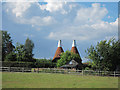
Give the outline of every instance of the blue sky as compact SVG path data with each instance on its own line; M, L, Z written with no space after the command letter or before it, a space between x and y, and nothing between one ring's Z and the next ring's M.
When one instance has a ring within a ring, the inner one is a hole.
M86 61L85 57L86 55L85 50L91 46L89 45L96 45L97 42L101 40L108 39L112 37L118 38L118 24L118 3L116 2L83 2L48 2L46 1L45 3L37 2L3 2L2 5L2 30L6 30L10 33L13 40L13 44L16 45L16 41L22 44L24 44L27 37L28 37L34 42L35 46L33 53L35 58L53 58L56 50L57 48L57 43L60 38L62 40L62 44L64 51L69 50L71 50L72 44L73 39L75 39L77 43L77 47L84 63Z

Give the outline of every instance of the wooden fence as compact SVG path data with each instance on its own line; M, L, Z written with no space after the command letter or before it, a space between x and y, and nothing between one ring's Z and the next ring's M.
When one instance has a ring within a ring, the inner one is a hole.
M112 76L117 77L115 76L120 76L120 71L101 71L87 70L81 70L69 69L65 69L51 68L33 68L19 67L0 67L0 71L5 72L25 72L40 73L55 73L68 74L72 74L84 76L84 75L88 75L101 76Z
M59 73L66 74L70 74L83 75L81 76L86 75L102 76L112 76L117 77L115 76L120 76L120 71L101 71L87 70L80 70L68 69L64 69L50 68L32 68L32 72L42 73L40 72L45 73Z
M5 72L31 72L31 68L21 67L0 67L0 71Z

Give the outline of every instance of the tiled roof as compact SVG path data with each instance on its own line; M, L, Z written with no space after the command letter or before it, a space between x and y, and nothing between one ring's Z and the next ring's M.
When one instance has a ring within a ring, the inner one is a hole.
M58 47L54 56L52 61L56 60L54 59L59 59L60 57L60 55L63 51L64 52L62 48L63 47Z
M80 57L80 55L76 47L77 46L75 46L71 48L71 52L72 52L79 55ZM83 61L80 59L81 60L76 60L79 64Z
M79 53L76 47L72 47L71 50L71 52L78 54L79 54Z

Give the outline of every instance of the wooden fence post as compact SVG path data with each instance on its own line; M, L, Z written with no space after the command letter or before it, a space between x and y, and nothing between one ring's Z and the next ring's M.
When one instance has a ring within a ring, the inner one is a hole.
M39 67L37 71L39 74Z
M34 67L33 72L35 72L35 68Z
M115 78L115 74L116 74L114 70L114 76Z
M23 66L22 72L24 72L24 68Z
M8 68L9 72L11 71L10 68L11 67Z
M84 70L82 70L82 77L84 74Z

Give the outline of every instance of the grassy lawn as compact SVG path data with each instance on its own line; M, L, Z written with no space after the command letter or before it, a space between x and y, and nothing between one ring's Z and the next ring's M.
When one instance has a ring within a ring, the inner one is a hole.
M76 75L60 74L56 74L40 73L9 73L6 72L2 73L2 87L5 88L118 88L118 77L107 77L91 76L82 76Z

